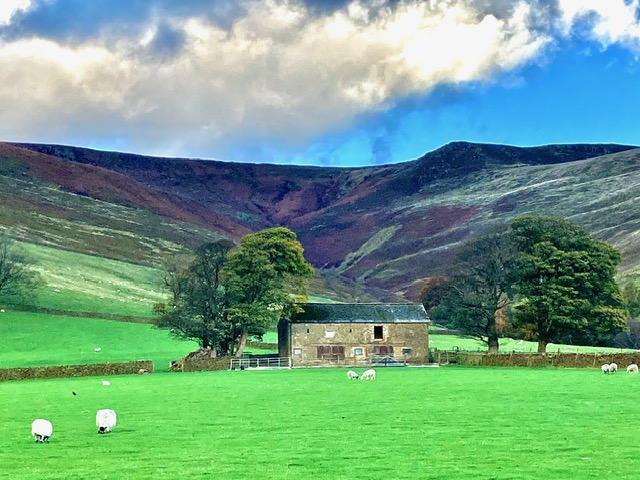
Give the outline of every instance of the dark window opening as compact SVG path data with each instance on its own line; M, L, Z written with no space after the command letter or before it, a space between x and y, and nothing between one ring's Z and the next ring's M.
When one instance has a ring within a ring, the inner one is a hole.
M317 346L317 358L325 360L344 360L345 356L345 350L344 346L335 345L331 346Z
M412 349L410 348L403 348L402 352L404 356L405 355L410 355L412 353Z
M310 333L310 330L308 329L305 331L308 333Z
M374 339L383 339L383 327L381 326L374 326Z

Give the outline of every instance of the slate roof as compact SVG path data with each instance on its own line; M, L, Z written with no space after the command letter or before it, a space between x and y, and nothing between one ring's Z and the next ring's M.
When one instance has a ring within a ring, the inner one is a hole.
M430 320L422 304L352 304L306 303L298 305L303 308L303 312L293 313L290 323L430 323Z

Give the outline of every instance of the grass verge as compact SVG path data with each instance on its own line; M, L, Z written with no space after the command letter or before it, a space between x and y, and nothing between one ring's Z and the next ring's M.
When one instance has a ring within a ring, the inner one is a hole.
M329 479L494 479L569 478L573 479L636 478L640 465L636 444L640 412L632 408L640 392L640 375L603 376L596 370L578 369L446 368L435 369L403 368L379 369L377 381L347 381L344 369L315 369L284 371L247 371L140 375L110 377L111 385L105 388L97 378L83 378L0 383L0 450L4 453L0 478L23 479L109 478L148 479L198 478ZM34 444L30 436L30 422L38 416L52 420L55 429L50 444ZM94 427L95 411L100 408L113 408L118 413L118 424L111 434L99 436Z

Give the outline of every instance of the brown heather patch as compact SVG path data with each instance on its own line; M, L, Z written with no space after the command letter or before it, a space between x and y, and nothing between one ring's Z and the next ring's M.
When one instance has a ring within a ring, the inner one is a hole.
M193 205L188 209L176 204L164 196L147 190L142 184L122 174L93 165L77 163L0 142L0 155L18 159L22 163L28 166L28 173L35 178L57 186L70 192L118 204L147 208L155 213L177 220L214 228L230 236L242 236L246 231L241 226L218 215L214 212L202 209L195 210Z
M402 228L396 235L405 239L420 239L439 234L467 221L479 212L480 208L474 207L450 205L443 206L434 206L430 207L425 211L415 211L402 216Z
M341 218L341 223L334 223L320 230L306 231L300 232L298 236L305 249L305 257L317 266L330 267L336 267L343 261L347 254L357 250L368 240L376 228L376 222L373 215L362 215L352 214Z
M183 245L192 230L171 224L176 219L207 227L235 239L251 231L280 223L296 230L309 260L333 274L344 272L381 298L379 288L402 293L414 301L418 287L415 279L443 273L458 245L489 227L525 213L547 213L561 215L585 227L595 235L621 249L623 256L623 274L631 276L639 271L640 250L635 246L640 223L634 213L640 196L640 148L602 157L594 157L628 148L614 145L552 146L531 149L459 143L450 145L418 160L390 166L354 169L334 169L154 158L60 146L29 146L21 149L0 144L0 157L10 159L0 171L9 180L33 175L74 192L155 212L167 219L167 228L175 230L171 239ZM20 204L20 194L11 197L21 211L30 210L57 218L72 218L72 207L37 202ZM46 225L39 217L33 229L61 237L63 227ZM145 229L146 238L158 237L159 229ZM2 216L20 222L7 206ZM46 152L59 157L45 156L51 164L44 166L44 157L34 151ZM15 160L31 166L23 172ZM114 240L111 246L116 252L121 240ZM201 238L199 233L190 243Z

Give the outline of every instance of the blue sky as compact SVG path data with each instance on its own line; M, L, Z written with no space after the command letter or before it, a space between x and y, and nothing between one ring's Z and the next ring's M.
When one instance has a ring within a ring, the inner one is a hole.
M360 166L412 160L447 143L460 140L528 146L555 143L599 142L640 145L640 7L640 0L329 0L0 0L0 140L66 144L154 155L330 166Z

